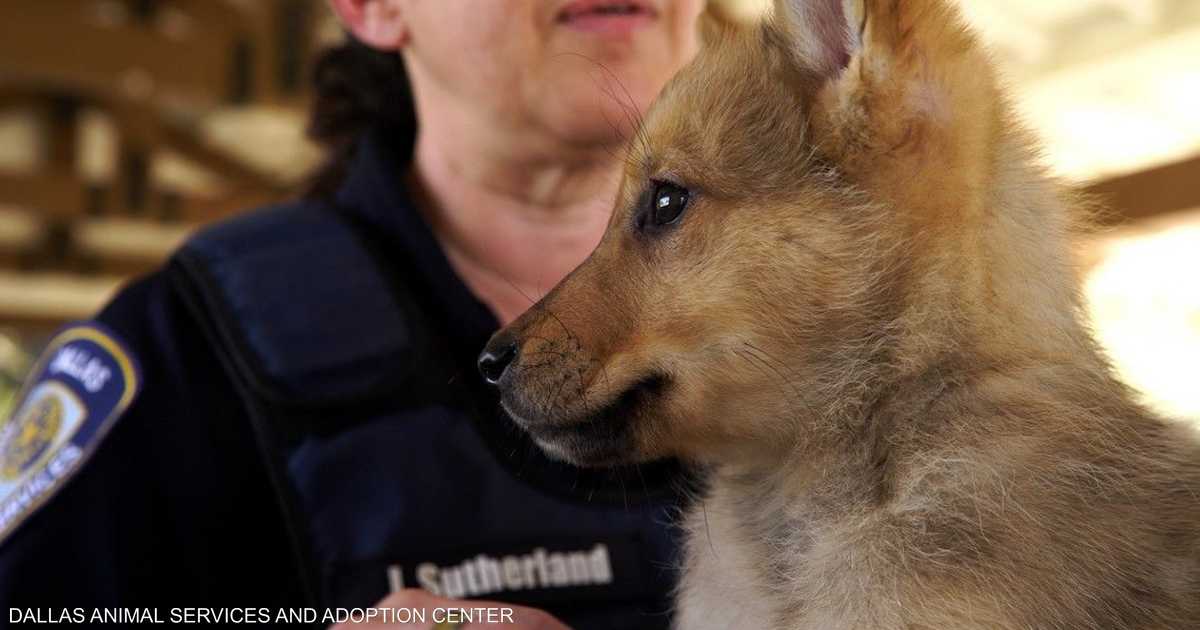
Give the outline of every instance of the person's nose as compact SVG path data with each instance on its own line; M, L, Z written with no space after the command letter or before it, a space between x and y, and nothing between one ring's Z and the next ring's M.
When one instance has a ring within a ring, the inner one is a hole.
M498 385L509 367L517 357L519 350L515 341L506 335L496 335L487 345L478 358L477 365L480 373L487 382L492 385Z

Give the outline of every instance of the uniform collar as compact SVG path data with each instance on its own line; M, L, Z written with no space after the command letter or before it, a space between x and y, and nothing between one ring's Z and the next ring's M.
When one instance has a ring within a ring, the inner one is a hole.
M457 345L471 350L473 356L499 327L497 317L467 286L452 267L428 223L414 204L412 196L403 183L403 175L409 164L411 147L393 147L380 130L363 134L358 142L354 157L343 184L337 195L338 204L381 230L399 248L398 252L415 271L414 281L423 283L441 319L449 323Z

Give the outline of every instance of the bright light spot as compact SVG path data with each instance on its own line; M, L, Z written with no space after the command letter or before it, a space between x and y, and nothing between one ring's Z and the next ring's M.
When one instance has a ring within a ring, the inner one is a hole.
M1200 214L1192 220L1163 227L1140 234L1114 240L1106 245L1107 253L1087 278L1085 290L1098 339L1108 352L1123 380L1143 393L1146 402L1161 413L1200 421L1200 283L1196 280L1200 265Z

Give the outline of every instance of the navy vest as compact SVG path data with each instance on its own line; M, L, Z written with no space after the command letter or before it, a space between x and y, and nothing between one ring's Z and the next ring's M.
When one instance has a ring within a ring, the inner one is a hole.
M470 368L473 355L427 304L428 295L393 244L350 213L313 201L258 211L202 231L176 254L170 275L237 386L266 461L311 606L371 606L396 587L422 587L445 596L505 601L547 609L575 628L663 628L669 625L669 597L677 568L675 518L683 484L676 465L665 463L624 470L582 470L549 460L499 411L493 395Z

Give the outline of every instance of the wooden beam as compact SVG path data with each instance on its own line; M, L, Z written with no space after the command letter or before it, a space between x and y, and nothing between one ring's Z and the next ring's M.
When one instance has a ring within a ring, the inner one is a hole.
M72 173L67 173L50 170L25 174L10 173L0 173L0 203L7 205L36 210L41 217L66 220L84 215L88 202L89 194L88 185Z
M288 186L277 177L205 142L194 128L172 118L156 105L124 99L120 95L96 93L81 89L68 96L44 84L0 79L0 103L36 105L42 116L56 123L47 125L52 170L34 174L0 173L0 203L36 208L56 216L79 216L90 210L116 210L118 214L146 212L149 199L165 192L146 180L149 156L156 150L171 150L226 181L234 190L233 199L248 197L260 200L275 199L286 194ZM121 166L113 180L105 183L103 197L91 197L93 185L65 174L76 163L74 141L76 130L72 117L78 104L97 108L109 115L118 134ZM223 200L215 200L220 209L215 215L204 210L204 202L186 201L189 217L203 220L207 216L223 216L229 213Z
M287 200L291 195L276 191L243 188L217 196L204 198L191 196L178 198L174 214L181 221L194 223L208 223L258 208Z
M131 20L109 25L96 15L97 3L84 3L77 0L39 0L35 2L0 3L0 73L15 77L38 78L61 85L88 88L92 91L120 93L133 97L175 97L201 103L225 102L230 95L236 42L245 35L244 25L195 21L186 34L174 34Z
M1113 223L1125 223L1200 207L1200 155L1195 157L1100 181L1086 187L1086 192L1103 200L1111 212L1106 222Z

